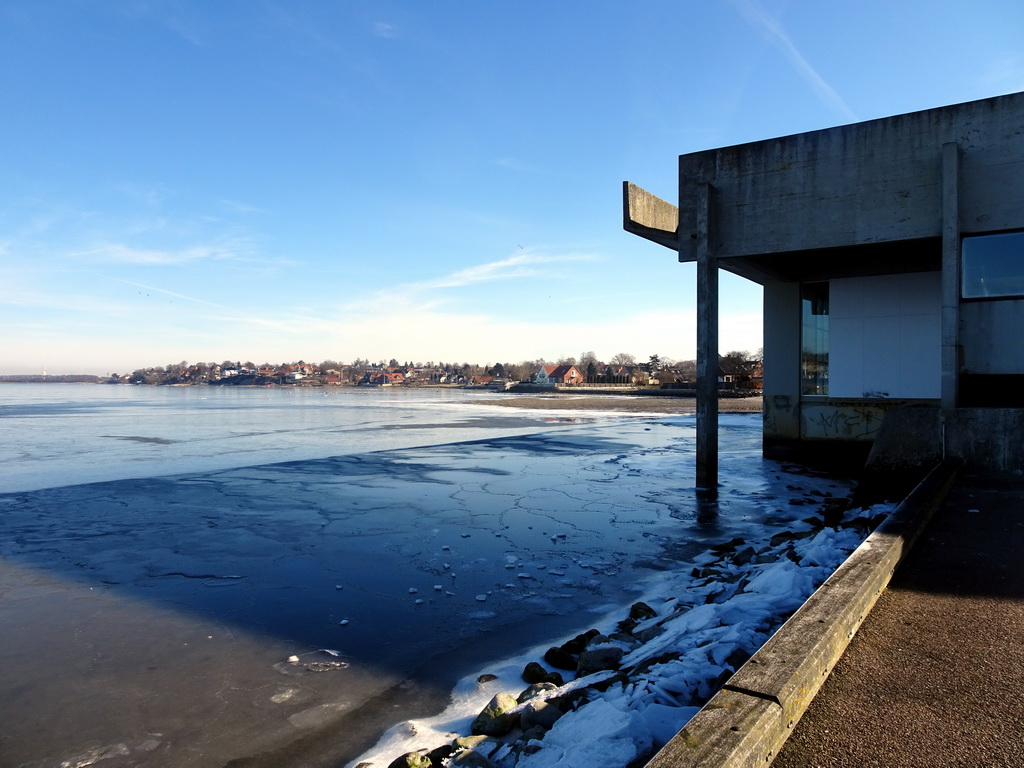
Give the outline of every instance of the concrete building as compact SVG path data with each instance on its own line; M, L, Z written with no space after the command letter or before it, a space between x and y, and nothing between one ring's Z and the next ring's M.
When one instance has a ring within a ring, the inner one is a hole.
M624 229L677 252L680 262L697 262L699 416L698 486L717 483L715 376L717 360L717 274L721 268L761 284L764 297L764 451L777 458L804 449L843 449L866 456L871 446L892 458L926 460L936 455L959 455L976 468L1020 474L1024 467L1024 92L802 134L679 156L678 208L627 182L624 186Z

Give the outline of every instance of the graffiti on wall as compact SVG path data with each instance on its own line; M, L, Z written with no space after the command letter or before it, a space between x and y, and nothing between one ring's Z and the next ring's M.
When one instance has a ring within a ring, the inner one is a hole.
M856 405L832 404L812 404L804 403L801 409L802 438L810 439L874 440L881 426L886 408L860 404Z

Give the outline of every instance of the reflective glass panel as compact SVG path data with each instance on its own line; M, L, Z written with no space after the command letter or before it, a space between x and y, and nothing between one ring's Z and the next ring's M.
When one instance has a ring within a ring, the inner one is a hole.
M829 284L825 282L804 284L801 288L801 395L828 395Z
M1024 232L965 237L962 243L962 298L1004 297L1024 295Z

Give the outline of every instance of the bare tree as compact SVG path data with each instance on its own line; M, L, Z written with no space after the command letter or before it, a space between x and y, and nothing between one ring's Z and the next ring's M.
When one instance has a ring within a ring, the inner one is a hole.
M614 366L620 366L635 365L635 358L632 354L619 352L610 359L610 364Z

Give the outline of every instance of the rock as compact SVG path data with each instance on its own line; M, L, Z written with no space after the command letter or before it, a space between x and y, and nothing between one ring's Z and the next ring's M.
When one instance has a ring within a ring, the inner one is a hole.
M732 558L732 561L735 565L740 566L749 564L757 554L753 547L749 547L749 546L735 553Z
M709 547L709 551L721 555L727 552L731 552L746 543L744 539L740 538L735 538L729 541Z
M437 766L441 765L455 750L453 746L449 744L445 744L434 749L427 753L429 758L431 759L432 765Z
M530 662L525 666L521 676L522 680L529 684L536 684L545 681L549 673L543 666L536 662Z
M599 633L597 633L590 638L587 644L587 648L606 644L610 642L610 638L606 635Z
M542 744L539 743L543 738L546 732L543 728L535 727L523 732L518 742L523 745L519 751L523 754L533 754L537 752L542 748Z
M644 602L637 602L630 607L629 618L635 621L642 621L657 616L657 612Z
M571 640L559 647L566 652L573 655L578 654L584 649L591 638L599 634L599 630L591 629L584 633L581 633Z
M477 735L503 736L515 727L519 718L517 714L513 714L509 711L519 705L514 697L506 693L498 693L491 700L481 713L475 718L471 726L471 733Z
M494 768L494 764L484 756L473 750L465 749L454 753L445 764L451 768Z
M633 647L637 646L638 644L635 637L631 634L626 632L616 632L611 635L610 639L618 643Z
M545 693L551 691L556 690L559 686L549 682L542 681L532 685L519 694L517 698L517 703L521 704L528 701L539 697Z
M551 647L544 655L544 659L549 665L558 669L573 671L577 669L577 659L560 647Z
M478 684L483 684L492 681L496 679L496 675L487 673L479 675L477 679Z
M822 510L822 514L825 526L834 528L840 524L845 514L845 510L837 505L826 504Z
M499 742L487 736L481 735L474 735L472 736L460 737L454 740L451 744L452 750L456 752L463 750L474 750L485 756L489 756L500 746Z
M525 730L538 727L546 731L550 729L563 714L557 706L543 701L538 701L527 703L520 714L521 727Z
M735 648L725 660L724 664L734 670L737 670L750 658L751 654L746 650L742 648Z
M417 752L409 752L397 758L389 764L388 768L432 768L432 764L428 755L422 750Z
M600 646L589 648L581 653L577 670L577 674L581 677L598 671L611 670L617 670L624 653L622 648L615 646Z
M640 631L633 634L634 639L643 644L648 642L658 636L664 633L665 629L662 625L655 625Z
M542 683L550 683L556 686L561 686L564 682L560 673L556 672L549 672L537 662L531 662L526 665L521 676L524 681L531 684Z

